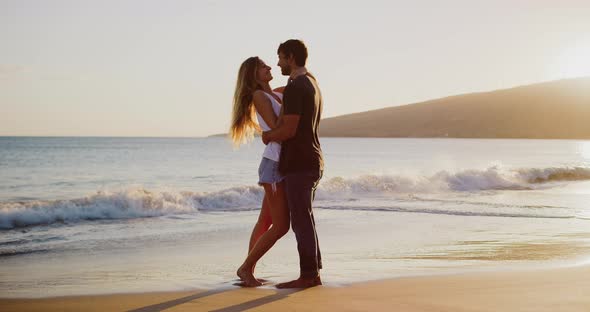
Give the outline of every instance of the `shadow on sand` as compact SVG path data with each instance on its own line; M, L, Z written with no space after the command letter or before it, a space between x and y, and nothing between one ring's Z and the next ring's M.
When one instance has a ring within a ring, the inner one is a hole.
M285 289L283 290L276 290L277 293L260 298L234 305L210 311L214 312L236 312L243 311L267 304L285 298L294 293L301 291L306 289ZM130 310L127 312L156 312L161 311L198 299L213 295L238 289L234 287L229 288L222 288L203 292L169 301L136 309Z

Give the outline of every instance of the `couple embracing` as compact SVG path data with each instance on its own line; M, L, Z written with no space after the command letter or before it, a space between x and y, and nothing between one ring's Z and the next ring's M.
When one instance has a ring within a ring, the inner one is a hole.
M255 287L263 284L253 276L257 261L283 236L289 231L290 225L296 237L300 266L300 277L293 281L277 284L276 288L305 288L321 285L319 271L322 267L321 257L312 206L316 188L323 172L323 158L318 137L318 132L322 109L322 96L316 80L306 69L307 49L303 41L292 39L281 44L278 48L278 65L283 75L289 76L288 83L284 88L271 89L270 82L273 78L270 67L257 57L251 57L244 61L240 67L234 97L232 120L230 135L234 143L239 144L245 141L257 131L262 131L262 140L266 144L259 169L259 183L264 189L264 196L259 217L251 234L248 255L237 271L243 286Z

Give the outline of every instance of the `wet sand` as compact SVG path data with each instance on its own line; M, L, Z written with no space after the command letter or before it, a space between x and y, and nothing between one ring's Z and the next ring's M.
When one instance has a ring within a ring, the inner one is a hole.
M565 268L524 271L505 271L403 278L354 284L342 287L324 286L301 290L277 290L270 287L255 289L236 288L232 286L211 290L196 290L192 291L67 297L35 299L0 299L0 310L5 311L160 311L304 311L514 311L590 311L590 265Z

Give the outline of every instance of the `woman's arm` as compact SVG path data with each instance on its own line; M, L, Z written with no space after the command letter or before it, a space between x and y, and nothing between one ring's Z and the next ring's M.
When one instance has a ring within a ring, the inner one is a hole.
M254 92L253 97L254 106L265 122L271 129L277 128L277 117L274 112L271 101L266 95L263 91L259 90Z
M279 93L284 93L285 86L282 86L278 87L272 90Z

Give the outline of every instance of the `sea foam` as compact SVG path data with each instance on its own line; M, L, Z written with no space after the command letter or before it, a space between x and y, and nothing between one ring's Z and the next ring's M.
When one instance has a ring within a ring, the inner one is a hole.
M152 191L141 188L113 191L100 191L87 197L65 200L4 202L0 204L0 229L5 229L62 222L71 223L86 220L143 218L169 215L192 214L205 211L240 211L260 208L264 193L260 186L239 186L212 192L196 192ZM590 180L590 168L576 167L564 167L513 169L505 169L497 166L481 170L472 169L454 172L442 171L429 176L377 175L365 175L351 178L335 177L323 180L319 185L316 195L316 200L341 200L401 194L421 194L455 192L469 192L511 190L527 190L550 187L565 181L579 181Z

